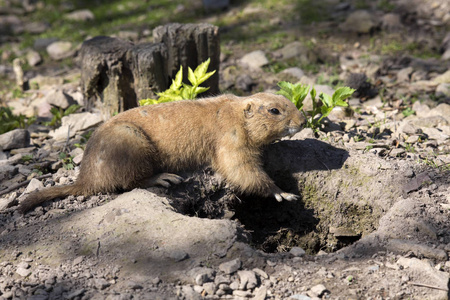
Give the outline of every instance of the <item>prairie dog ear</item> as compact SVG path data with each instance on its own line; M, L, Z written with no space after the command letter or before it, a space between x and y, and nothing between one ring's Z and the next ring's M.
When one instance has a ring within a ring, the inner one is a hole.
M245 109L244 110L244 114L246 118L250 118L254 115L253 108L253 104L252 102L248 102L246 105Z

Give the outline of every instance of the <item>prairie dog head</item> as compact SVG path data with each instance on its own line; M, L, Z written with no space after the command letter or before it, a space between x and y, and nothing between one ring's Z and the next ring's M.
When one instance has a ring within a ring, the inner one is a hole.
M243 101L244 107L244 115L246 127L250 141L258 145L264 145L286 136L291 136L301 130L306 121L295 105L283 96L267 93L259 93L252 96L248 97Z

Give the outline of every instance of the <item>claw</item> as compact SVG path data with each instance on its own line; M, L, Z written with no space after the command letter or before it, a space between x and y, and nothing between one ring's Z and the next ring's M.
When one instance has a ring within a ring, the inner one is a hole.
M274 196L278 202L282 202L282 198L283 199L281 195L279 194L274 194Z
M156 175L149 179L148 183L151 186L159 185L167 188L171 186L171 184L177 184L181 183L184 179L184 178L178 175L169 173L162 173L157 175Z
M300 197L297 195L289 193L283 192L281 193L275 193L274 196L278 202L282 202L283 198L284 199L288 201L295 201L299 199Z

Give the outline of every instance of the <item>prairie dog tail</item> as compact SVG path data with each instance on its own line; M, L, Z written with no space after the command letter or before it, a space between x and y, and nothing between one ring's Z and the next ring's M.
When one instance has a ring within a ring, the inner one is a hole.
M30 194L19 204L18 210L23 214L32 209L40 204L52 199L57 198L65 197L71 195L78 195L82 194L82 188L76 184L60 186L55 186L37 191Z

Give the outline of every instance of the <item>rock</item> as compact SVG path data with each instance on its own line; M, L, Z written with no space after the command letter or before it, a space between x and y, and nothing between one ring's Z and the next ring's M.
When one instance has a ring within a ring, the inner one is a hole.
M450 83L440 83L436 88L435 94L439 97L443 97L450 98Z
M327 292L327 290L325 286L321 284L320 284L313 286L310 290L311 296L316 297L322 297L325 292Z
M421 244L416 243L411 241L396 239L392 239L387 243L387 248L390 251L400 252L403 253L407 253L411 251L417 255L422 255L425 257L442 261L446 261L448 257L446 251L437 248L433 248L429 246Z
M397 72L397 82L409 82L411 78L411 74L412 74L414 70L412 67L408 67L402 69Z
M38 51L42 51L46 50L47 47L58 40L57 38L38 38L34 41L33 48L33 49Z
M80 165L81 162L83 158L84 154L82 153L80 154L79 154L72 158L74 159L72 159L73 161L76 165Z
M239 288L241 290L249 290L254 289L257 285L258 281L257 280L256 273L252 271L246 270L240 270L242 271L238 271L237 273L240 279L240 283Z
M254 80L253 79L250 75L246 74L242 74L236 77L235 87L239 89L246 92L250 92L255 84Z
M214 295L215 291L217 290L216 286L214 282L208 282L203 285L204 292L208 295Z
M394 157L398 157L405 153L405 150L401 148L395 148L393 149L389 152L390 157L391 156Z
M265 55L265 54L262 50L258 50L249 53L243 56L240 61L241 63L250 67L251 68L258 69L268 64L269 62Z
M292 68L288 68L282 71L281 73L290 75L300 80L301 78L305 76L305 74L303 70L297 67L290 67Z
M408 121L414 126L423 128L424 127L431 128L436 127L440 127L445 126L450 124L450 122L446 120L443 116L437 115L439 116L433 116L422 118L412 119L414 120Z
M446 49L448 50L445 50L441 57L442 60L450 60L450 49Z
M22 129L15 129L13 130L0 135L0 149L5 150L9 150L19 148L24 148L29 146L30 144L30 134L28 130Z
M84 257L85 256L80 256L76 257L73 261L72 265L74 266L80 264L82 261L83 263Z
M211 268L207 268L205 267L203 268L194 268L193 270L189 271L190 276L194 279L194 282L198 285L202 285L205 283L214 281L215 277L215 270Z
M71 97L61 90L59 89L55 89L57 90L51 90L44 98L46 102L52 105L63 109L67 109L70 105L75 104L76 104L76 101Z
M419 141L420 137L419 135L412 135L414 136L409 136L406 140L405 142L409 144L417 143Z
M61 77L54 77L38 75L37 76L32 78L29 80L30 86L37 85L38 88L42 88L48 86L59 86L63 85L64 81L65 80Z
M397 131L399 133L409 135L413 135L422 133L422 130L410 122L403 122L398 126Z
M341 30L350 32L359 33L370 33L375 26L376 25L372 19L372 15L368 11L364 10L359 10L350 14L347 18L344 23L340 24Z
M102 122L102 118L98 115L87 112L83 112L85 113L71 114L62 118L62 126L55 130L49 131L49 136L57 140L63 140L67 139L69 132L69 136L72 137L79 131L83 131L98 125Z
M23 32L23 24L19 17L15 15L0 15L0 34L4 34L9 35L18 34L22 32Z
M267 287L263 286L260 287L255 289L254 294L253 300L265 300L267 295Z
M81 288L69 293L64 297L67 299L74 299L74 298L82 296L86 291L84 288Z
M427 172L422 172L415 177L413 178L404 185L403 190L404 193L407 193L418 190L420 188L425 184L429 182L431 182L431 178L429 176Z
M309 296L301 294L295 294L291 296L290 295L289 299L300 300L311 300L313 299L309 297Z
M356 125L356 120L352 119L348 119L348 120L345 119L340 122L344 124L345 124L344 127L344 131L348 131Z
M356 90L355 91L352 97L361 98L372 98L377 95L377 90L373 88L371 83L369 82L368 78L365 73L350 73L347 77L345 82L345 86L346 85Z
M17 267L16 273L23 277L27 277L28 276L32 273L31 269L20 267L18 269Z
M445 103L441 103L431 110L430 111L428 115L431 116L440 116L446 119L447 120L447 124L440 124L440 126L450 124L450 104Z
M384 14L381 20L381 28L386 31L391 32L400 31L403 27L403 25L401 21L400 15L395 13L386 13L388 14Z
M438 76L433 79L433 82L438 83L450 83L450 70L449 70L444 73Z
M337 238L360 237L359 236L361 235L357 233L351 228L346 226L342 226L336 227L331 226L329 229L330 233L331 233ZM374 176L377 175L373 173L368 176ZM367 170L365 173L369 173Z
M102 278L98 278L100 279L95 279L94 282L95 287L100 290L103 290L111 285L109 282Z
M32 50L30 50L27 52L26 59L28 64L33 67L36 66L42 62L42 58L40 54L36 51Z
M416 113L417 116L421 118L426 117L429 115L430 109L428 105L423 103L420 103L420 101L416 101L413 105L412 108Z
M449 138L449 135L444 134L440 129L436 128L423 128L423 133L427 135L428 139L433 140L443 141Z
M134 290L138 290L143 289L143 286L140 284L134 281L131 281L131 280L127 282L126 283L127 288Z
M25 193L30 193L37 190L42 189L44 187L43 183L39 180L35 178L32 178L25 191Z
M305 250L301 249L303 248L297 247L292 247L290 251L289 251L293 256L297 257L301 257L305 255L306 254Z
M122 30L117 33L117 37L122 40L126 40L134 42L137 42L139 38L139 33L135 31L126 31Z
M427 284L440 288L444 290L447 290L449 282L449 273L437 270L431 265L429 261L415 258L409 258L401 257L397 260L397 264L402 266L412 272L411 275L415 277L420 283ZM429 299L444 299L448 298L448 293L445 291L441 291L435 290L433 291L441 296L434 296ZM429 290L427 297L431 297L432 290Z
M184 299L200 300L203 298L192 288L194 287L184 285L183 287L182 285L182 290L181 290L183 295L185 296Z
M307 55L308 53L308 49L300 42L296 41L286 45L282 48L274 52L273 55L276 58L280 60L286 60L294 58L300 58L300 61L308 61Z
M0 211L2 211L18 204L17 196L17 192L12 192L14 193L11 193L10 197L6 198L0 198ZM1 181L1 177L0 179Z
M262 270L258 268L254 268L253 271L262 278L267 279L269 278L268 274Z
M242 263L241 262L239 259L235 259L221 264L219 266L219 270L220 270L226 274L231 274L235 272L240 269Z
M204 7L206 11L217 10L221 10L226 8L229 7L230 3L230 1L228 0L202 0L203 4Z
M56 41L58 42L54 42L48 46L47 46L46 50L52 60L60 60L73 56L75 52L72 48L72 44L71 42L63 41Z
M43 33L49 29L50 29L50 24L47 22L38 22L40 21L36 22L26 23L24 26L24 31L34 34L39 34Z
M88 9L82 9L71 12L65 15L64 18L71 21L77 21L84 22L91 21L95 19L93 12Z
M234 290L233 290L233 296L244 298L249 298L253 295L252 294L250 291Z

